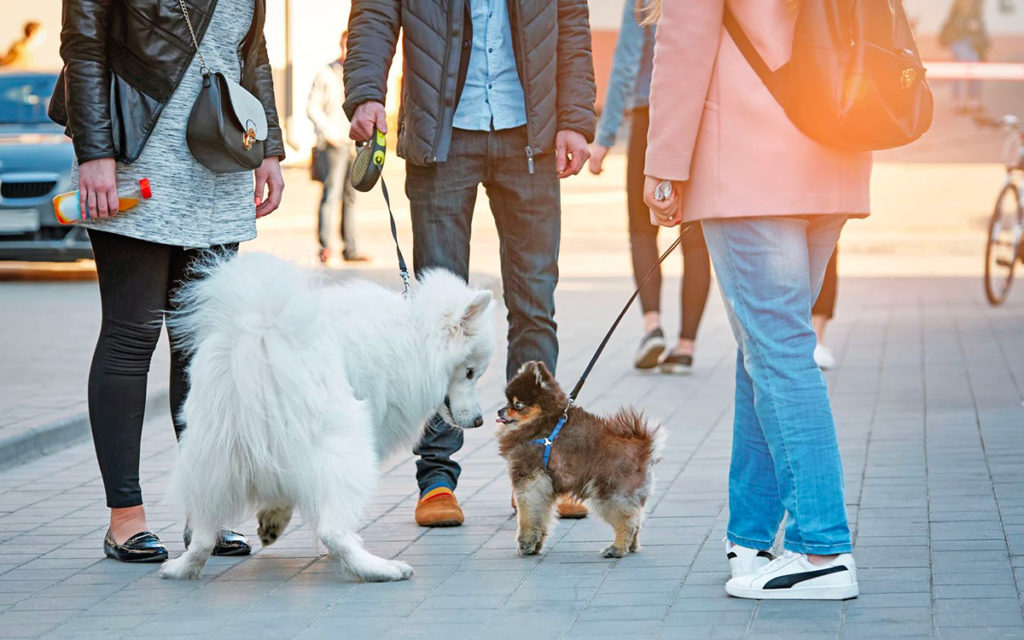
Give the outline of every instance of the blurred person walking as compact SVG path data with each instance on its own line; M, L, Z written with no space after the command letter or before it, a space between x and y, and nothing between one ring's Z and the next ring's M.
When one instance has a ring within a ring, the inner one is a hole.
M346 129L347 119L344 112L343 64L346 56L348 31L343 31L340 41L340 57L319 70L311 87L307 104L307 115L312 123L317 137L317 144L313 152L313 178L323 183L321 199L318 210L318 237L320 248L318 256L321 263L326 264L332 255L330 245L332 221L335 209L340 211L340 235L342 243L342 259L349 262L363 262L369 259L357 252L353 210L355 191L349 179L352 159L352 142L348 137Z
M834 314L837 297L838 281L837 263L838 259L838 246L837 246L827 265L821 290L811 310L812 323L816 336L816 344L814 352L814 360L821 370L828 370L836 367L836 359L834 353L825 343L826 326L832 321Z
M647 370L659 367L664 373L685 374L692 370L696 336L709 292L711 274L710 261L700 225L684 236L682 244L684 267L680 293L681 325L679 336L674 346L667 348L661 323L660 304L662 278L657 241L659 227L651 224L649 210L643 199L644 167L649 119L649 98L655 35L655 25L641 26L637 20L643 18L646 4L645 0L626 0L605 101L589 163L589 170L597 176L602 172L604 159L614 143L626 110L630 115L631 127L627 155L627 209L633 271L636 284L654 267L656 272L642 289L640 295L644 334L633 360L636 369Z
M991 43L984 21L983 0L954 0L940 34L940 43L951 50L955 60L963 62L981 62L986 60ZM983 111L981 80L973 80L956 80L953 84L954 107L958 113L977 113Z
M734 432L729 482L729 517L726 546L733 577L725 587L730 595L749 598L840 599L857 596L858 590L844 496L843 471L826 383L812 356L816 342L810 311L846 219L868 216L871 154L841 151L812 140L791 122L724 27L726 5L772 70L786 62L791 55L797 12L789 0L709 0L661 3L651 95L651 122L644 195L658 224L669 226L700 219L737 344ZM786 514L785 554L770 562L774 539L782 518ZM674 189L668 200L655 200L655 188L662 180L671 180Z
M190 267L208 251L233 253L241 242L256 237L255 219L273 212L279 204L284 183L278 161L285 157L263 32L265 0L191 0L191 18L203 57L181 43L193 42L183 14L169 11L158 15L120 9L110 0L64 0L61 53L64 63L50 106L50 118L65 126L76 152L73 173L94 253L101 297L102 323L89 374L88 391L90 422L110 514L110 526L104 540L105 555L126 562L160 561L168 556L163 542L149 530L139 481L140 449L150 363L166 310L175 310L175 291L197 275ZM268 127L262 165L254 172L215 173L198 163L186 144L186 123L203 83L204 64L240 84L257 97L265 109ZM171 336L170 402L175 433L180 438L185 429L181 411L187 391L186 372L189 356L173 330ZM126 213L118 214L118 184L130 184L144 178L151 180L152 197ZM229 555L250 553L250 544L243 535L224 530L214 553Z
M468 278L472 215L479 185L485 186L499 236L502 277L509 324L506 376L509 380L525 362L538 359L554 371L558 353L554 307L561 216L559 179L577 174L588 158L595 127L595 88L586 0L458 0L442 3L403 0L355 0L350 14L348 55L344 64L347 113L352 123L350 136L357 141L369 140L375 128L386 131L384 106L387 76L401 30L403 37L402 109L398 126L398 154L407 160L406 193L410 200L416 273L439 266ZM415 451L420 495L415 518L421 526L455 526L465 520L454 494L461 468L451 457L463 446L463 433L435 415ZM559 506L562 517L581 517L587 513L581 503L563 501Z
M0 67L9 70L31 70L36 68L35 57L35 50L41 46L45 39L45 32L39 22L29 21L23 25L23 37L14 42L8 50L6 54L0 57Z

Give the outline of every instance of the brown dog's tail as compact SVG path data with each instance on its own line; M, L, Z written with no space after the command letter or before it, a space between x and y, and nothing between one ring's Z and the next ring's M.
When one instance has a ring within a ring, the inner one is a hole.
M623 436L640 440L647 442L650 449L650 461L652 465L661 461L667 433L659 423L650 421L642 412L632 408L623 408L612 419L619 431Z

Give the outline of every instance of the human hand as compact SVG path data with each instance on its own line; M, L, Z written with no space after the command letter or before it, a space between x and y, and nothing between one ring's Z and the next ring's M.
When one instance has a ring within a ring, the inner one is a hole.
M606 156L609 151L609 147L597 143L593 143L590 148L590 157L588 165L589 171L595 175L600 175L603 170L603 162Z
M82 163L79 167L79 194L80 208L84 218L106 218L114 215L118 212L119 202L117 193L116 170L116 161L112 158L101 158Z
M264 159L260 167L255 170L255 189L256 219L261 218L275 211L279 207L284 187L284 182L280 166L280 161L278 157L269 157ZM266 197L263 196L266 189Z
M358 142L367 142L372 138L374 127L382 133L387 133L386 112L383 104L375 101L368 101L359 105L354 112L351 122L349 137Z
M561 179L578 174L589 157L590 153L585 139L582 134L572 130L560 130L556 135L556 169L558 173L558 178Z
M682 202L681 193L686 183L676 181L672 181L672 190L667 199L658 200L655 196L655 192L662 179L646 175L644 187L644 200L650 209L652 216L652 223L668 227L673 227L682 223Z

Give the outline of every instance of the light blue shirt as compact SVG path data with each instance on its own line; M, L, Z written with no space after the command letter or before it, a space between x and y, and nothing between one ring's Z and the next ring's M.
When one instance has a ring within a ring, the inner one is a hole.
M635 0L625 0L623 15L605 100L595 140L599 144L609 147L613 146L626 109L633 109L649 106L649 96L653 65L653 53L655 33L655 26L644 27L637 23Z
M453 126L460 129L481 131L510 129L526 124L525 96L517 70L506 0L469 0L473 33L470 55L464 88L454 115Z

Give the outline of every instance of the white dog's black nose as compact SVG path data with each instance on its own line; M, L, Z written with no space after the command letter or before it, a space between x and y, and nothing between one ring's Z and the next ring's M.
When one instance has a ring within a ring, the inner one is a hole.
M482 426L484 422L483 417L479 415L474 419L474 428L478 428Z

